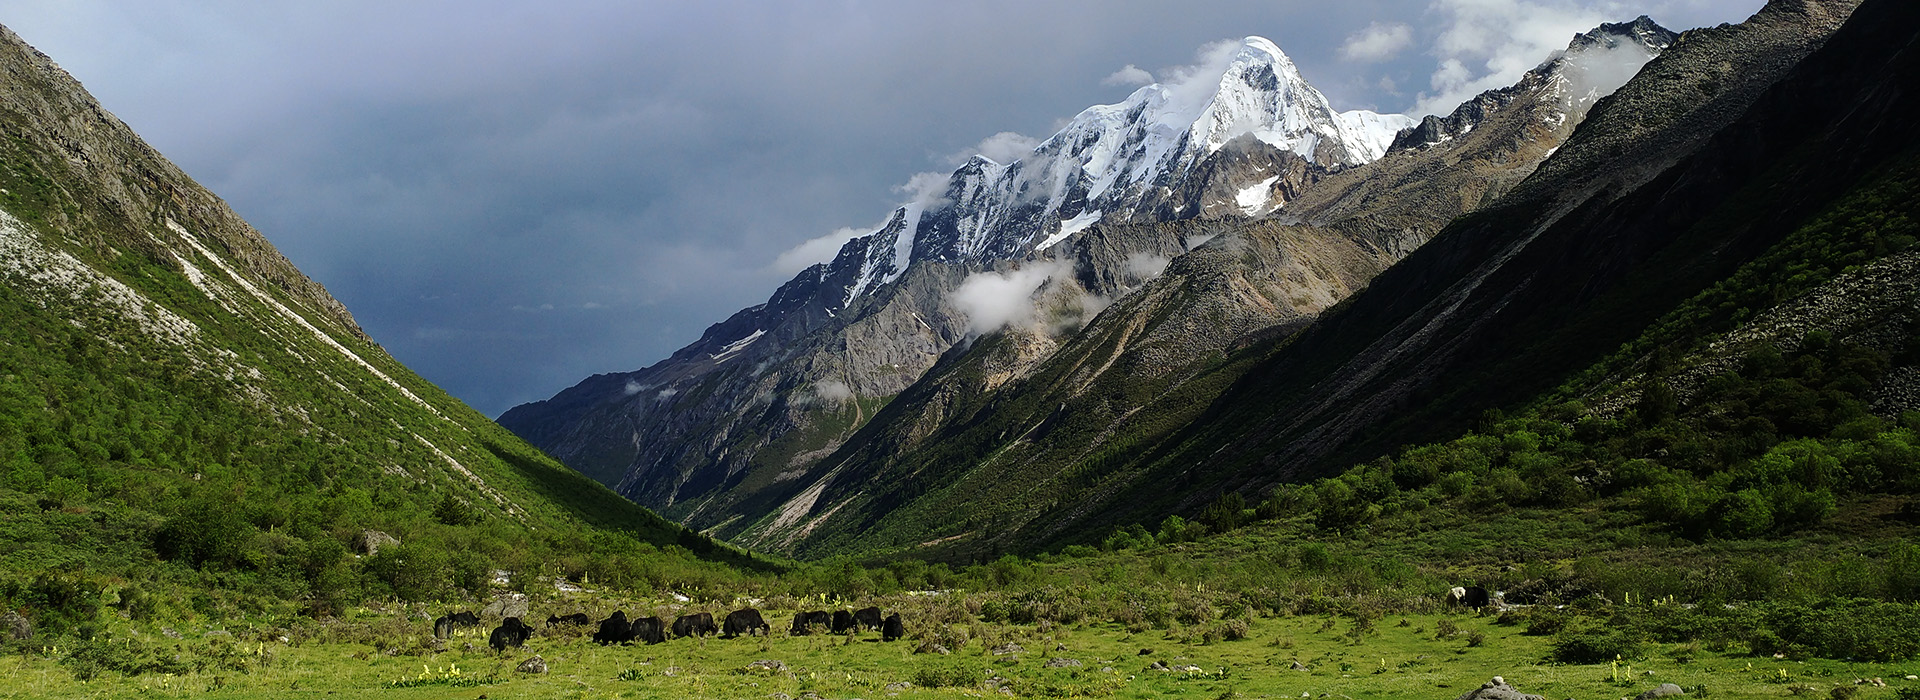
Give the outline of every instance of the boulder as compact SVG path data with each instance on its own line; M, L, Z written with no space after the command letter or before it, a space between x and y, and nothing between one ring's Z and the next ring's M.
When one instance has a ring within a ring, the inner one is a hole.
M783 672L788 670L787 666L784 662L777 660L761 660L750 663L745 667L749 670L762 670L772 672Z
M1541 696L1522 693L1508 684L1503 677L1495 676L1481 687L1458 696L1455 700L1546 700Z
M1045 663L1045 667L1050 668L1056 668L1079 667L1083 665L1079 660L1068 658L1052 658Z
M510 594L497 597L482 609L481 616L486 617L497 617L504 618L508 617L523 618L527 616L529 608L526 598L523 594Z
M362 554L369 556L375 555L383 547L400 544L400 540L382 531L368 529L361 532L355 539L356 549Z
M518 664L516 668L516 672L532 674L544 674L548 672L548 665L541 656L536 655Z
M31 622L23 616L16 612L9 612L5 615L0 617L0 628L11 640L22 640L32 637L34 633L34 628Z
M1678 685L1671 683L1666 683L1654 688L1646 691L1638 695L1636 700L1651 700L1657 698L1685 695L1684 690Z

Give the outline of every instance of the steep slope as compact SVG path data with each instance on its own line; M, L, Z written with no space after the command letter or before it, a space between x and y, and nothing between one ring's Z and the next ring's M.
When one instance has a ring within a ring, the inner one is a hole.
M880 230L846 243L834 260L803 271L760 306L740 311L667 360L637 372L598 375L545 401L510 409L498 421L552 455L637 501L704 528L750 514L740 503L803 474L968 335L973 322L950 298L971 273L1019 268L1036 259L1071 259L1083 298L1107 298L1139 280L1128 260L1169 258L1187 249L1177 235L1113 240L1064 253L1060 247L1098 223L1147 222L1243 214L1241 195L1271 208L1314 179L1378 158L1408 118L1359 112L1336 113L1276 46L1255 36L1244 41L1214 75L1190 86L1144 86L1120 104L1091 107L1025 157L1005 165L979 156L954 171L938 194L898 208Z
M1120 496L1146 499L1160 509L1190 508L1224 489L1247 491L1373 457L1393 447L1462 431L1486 410L1512 406L1552 388L1637 336L1670 308L1734 273L1878 169L1913 157L1913 132L1902 126L1913 112L1911 8L1899 3L1875 3L1834 34L1855 3L1781 0L1741 25L1690 32L1615 95L1601 102L1564 148L1497 205L1457 223L1305 333L1275 347L1176 446L1154 456L1150 479L1178 479L1187 486L1173 496L1137 485Z
M1051 503L1076 503L1084 490L1099 486L1124 455L1164 437L1197 415L1245 365L1226 363L1226 354L1261 337L1283 335L1362 286L1456 217L1499 195L1535 169L1583 119L1594 93L1570 88L1574 76L1600 70L1629 74L1671 43L1675 36L1643 17L1631 23L1602 25L1526 75L1517 85L1484 94L1455 111L1455 121L1473 120L1455 136L1428 143L1406 143L1376 161L1331 175L1301 190L1291 204L1270 219L1250 223L1185 221L1158 226L1205 244L1164 264L1165 274L1120 297L1081 332L1051 348L1035 339L1043 330L1015 328L948 357L823 465L814 482L740 539L746 543L812 553L911 544L930 539L992 541L995 528L1014 528ZM1100 227L1086 239L1139 235L1123 228Z
M323 599L389 591L413 598L482 587L495 567L533 574L541 557L564 551L588 559L678 544L724 559L747 559L647 512L549 459L400 365L364 335L344 308L218 199L148 146L48 58L0 27L0 238L0 510L5 512L0 576L68 567L108 576L153 570L156 557L207 570L243 572L226 584ZM367 543L367 529L397 536L404 544L392 553L356 563L346 548ZM604 540L581 545L582 530Z

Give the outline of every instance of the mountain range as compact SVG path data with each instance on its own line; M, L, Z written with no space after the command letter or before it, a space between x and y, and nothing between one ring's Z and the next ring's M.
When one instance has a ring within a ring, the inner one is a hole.
M1583 32L1514 83L1426 119L1335 110L1273 42L1249 36L1205 90L1150 84L1118 104L1090 107L1018 159L976 157L756 305L711 326L700 340L643 370L602 375L489 422L398 364L360 330L350 313L221 202L150 148L48 59L9 33L0 36L8 80L0 94L0 307L1 504L15 521L8 566L33 570L49 560L120 572L166 560L251 572L314 593L349 569L362 587L485 588L476 571L540 571L552 559L569 578L625 575L654 566L714 572L782 566L721 543L801 558L894 553L958 562L1102 541L1112 531L1265 502L1358 465L1382 465L1519 415L1605 436L1674 415L1749 441L1713 459L1742 464L1788 439L1836 439L1857 403L1886 425L1919 408L1908 267L1912 89L1912 10L1887 2L1773 0L1746 22L1674 33L1644 17ZM1833 346L1877 352L1818 420L1727 403L1727 375ZM1623 457L1680 463L1712 450L1679 438L1636 434L1629 448L1525 467L1541 483L1612 484ZM356 566L339 543L365 543L366 558L391 536L405 553Z
M1248 337L1312 318L1426 241L1454 218L1500 196L1548 157L1602 97L1676 39L1645 17L1582 34L1511 87L1482 94L1447 116L1417 121L1397 115L1335 111L1276 45L1258 36L1243 40L1209 95L1155 84L1141 88L1120 104L1090 107L1022 158L1004 164L976 156L953 172L938 195L897 208L882 229L848 242L833 260L803 271L762 305L740 311L667 360L638 372L598 375L548 400L511 409L498 422L636 502L732 537L749 527L782 531L802 504L831 475L878 468L910 445L859 440L860 457L848 442L885 407L929 391L940 398L903 428L914 443L938 431L956 394L992 392L1059 357L1084 365L1097 337L1128 310L1125 349L1103 363L1119 376L1173 380ZM938 379L956 351L987 365L965 386L947 386ZM1099 372L1075 380L1077 395L1099 379Z
M1583 32L1512 86L1478 95L1447 115L1414 120L1334 111L1270 41L1248 37L1212 93L1201 98L1150 85L1120 104L1089 108L1020 160L971 159L952 174L940 195L900 207L881 230L849 242L834 260L804 271L766 303L736 314L666 361L636 372L595 376L551 399L511 409L498 422L570 465L671 518L748 546L806 557L893 550L961 559L1097 539L1115 527L1196 512L1229 494L1256 502L1274 489L1475 428L1490 415L1555 401L1595 401L1594 415L1614 416L1640 392L1652 349L1642 336L1687 300L1716 288L1908 150L1898 111L1859 108L1901 93L1899 74L1876 64L1837 79L1835 64L1899 37L1829 45L1857 4L1843 0L1775 0L1744 23L1672 33L1644 17Z

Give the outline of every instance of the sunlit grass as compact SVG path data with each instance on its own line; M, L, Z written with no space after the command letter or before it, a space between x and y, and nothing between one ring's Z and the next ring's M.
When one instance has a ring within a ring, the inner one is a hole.
M126 675L110 672L81 683L48 652L0 658L0 697L152 697L639 698L741 698L786 696L940 698L1002 696L1001 688L1018 697L1204 698L1235 697L1454 697L1498 675L1525 692L1556 698L1628 698L1661 683L1674 683L1694 693L1703 685L1714 698L1785 697L1795 688L1823 696L1858 679L1885 678L1892 688L1861 686L1861 697L1891 697L1920 666L1753 658L1737 647L1721 652L1658 645L1646 658L1613 665L1546 664L1549 638L1525 635L1522 628L1463 611L1454 615L1389 616L1358 626L1351 617L1310 615L1252 620L1245 640L1208 642L1179 628L1131 633L1118 624L1056 625L975 625L979 635L950 655L916 654L914 640L884 644L871 632L852 638L828 635L670 641L666 644L604 647L591 643L581 629L535 636L524 649L496 655L471 631L447 642L447 651L392 655L360 643L263 644L272 661L243 672ZM549 673L529 676L513 669L535 654L547 661ZM457 677L467 683L425 682L395 688L396 681ZM748 669L757 660L780 660L786 671Z

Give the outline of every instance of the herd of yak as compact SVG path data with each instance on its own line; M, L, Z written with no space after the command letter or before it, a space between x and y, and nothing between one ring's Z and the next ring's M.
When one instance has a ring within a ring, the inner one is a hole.
M656 645L674 637L704 637L718 633L723 638L769 634L770 627L757 609L747 608L729 613L718 627L711 614L705 612L678 616L669 628L661 618L652 616L630 620L620 610L601 622L592 640L603 645L639 642ZM880 630L883 641L895 641L906 636L904 625L898 612L882 618L881 608L870 607L855 611L814 611L796 613L790 635L806 635L823 630L835 634L857 633L866 630ZM517 617L508 617L489 635L489 645L497 651L521 647L536 630ZM450 637L456 628L478 626L479 617L468 610L434 620L434 635L442 639ZM590 618L582 612L564 616L549 616L547 626L593 624Z

